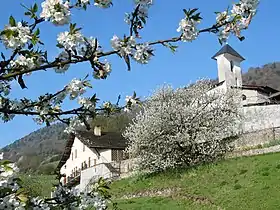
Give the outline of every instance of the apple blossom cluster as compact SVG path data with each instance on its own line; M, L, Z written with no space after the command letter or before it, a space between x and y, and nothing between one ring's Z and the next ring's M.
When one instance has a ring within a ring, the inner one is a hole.
M257 10L257 6L259 5L259 0L240 0L240 2L235 4L234 4L233 8L231 12L234 14L239 15L243 17L248 17L251 15L249 14L255 15Z
M195 40L198 36L199 32L197 28L197 24L201 21L197 21L193 19L185 18L180 21L179 26L177 30L177 32L181 32L182 34L181 40L184 42L189 42Z
M149 170L154 171L183 166L188 166L211 161L223 156L226 152L231 150L230 139L226 139L239 133L240 117L239 102L234 91L223 93L210 91L212 87L208 80L206 81L202 80L185 88L179 88L175 90L169 86L165 86L156 91L143 105L142 111L138 113L134 121L127 128L123 135L129 141L127 151L131 157L137 159L139 169ZM131 101L130 96L126 99Z
M109 8L112 4L112 0L94 0L95 4L94 2L94 5L99 7L102 8Z
M69 96L71 100L72 100L85 93L86 89L86 88L83 81L79 79L75 79L75 78L67 85L66 90L70 95Z
M3 153L1 153L0 172L0 209L11 209L20 210L25 209L24 207L25 205L20 199L15 196L15 194L19 189L20 187L16 181L17 176L16 178L15 172L18 172L19 170L14 163L11 163L7 161L3 161Z
M98 69L95 69L94 74L94 78L99 79L103 79L107 78L108 74L109 76L112 70L111 65L106 59L102 64L102 62L98 62L97 65L98 65Z
M85 4L86 5L90 3L90 0L80 0L82 4Z
M75 31L71 32L65 31L60 33L57 38L57 41L59 45L63 46L64 49L68 51L72 51L72 52L77 49L81 47L84 43L84 38L80 31Z
M131 36L127 38L121 39L115 35L114 35L112 39L111 40L111 45L114 50L118 51L119 54L123 57L127 56L128 55L132 56L133 59L138 62L143 64L147 64L153 54L153 50L149 44L148 43L140 44L136 44L135 38L132 36Z
M138 16L141 18L147 18L148 16L148 11L149 7L153 4L153 0L135 0L135 4L138 5L139 5Z
M4 94L2 95L6 96L9 95L10 91L11 88L9 83L2 81L0 81L0 95ZM1 104L0 106L1 108Z
M88 110L93 111L95 110L95 106L96 104L91 101L90 98L83 97L79 97L78 99L78 103L82 106Z
M55 72L58 73L64 73L69 69L70 65L71 64L62 64L60 63L60 64L54 67ZM62 51L58 56L57 60L58 59L61 62L64 62L69 61L70 57L68 53L64 51Z
M77 190L64 187L60 184L56 187L54 193L54 197L47 202L47 201L38 197L33 198L25 194L22 188L18 183L19 179L18 180L17 174L19 170L14 163L7 161L3 161L3 153L1 153L0 156L0 209L27 210L50 210L57 207L62 207L62 209L79 209L84 210L93 207L97 210L102 210L107 209L108 200L98 192L98 188L93 188L93 191L87 194L78 192ZM95 183L96 186L100 187L100 183ZM105 184L107 183L103 181Z
M4 30L2 31L0 36L1 40L7 48L15 49L18 48L23 48L27 42L31 39L31 32L29 27L22 24L22 22L18 22L17 25L12 26L10 25L5 26Z
M70 121L69 125L65 128L64 132L69 134L74 133L76 133L77 130L83 130L85 128L85 124L84 123L78 116L75 116L71 118Z
M259 0L240 0L240 2L234 4L232 9L229 13L229 11L225 11L217 14L216 20L218 25L223 25L222 29L220 30L218 35L219 39L222 43L227 41L232 31L238 38L242 39L241 34L240 36L241 30L247 29L251 21L253 16L255 15L257 10L257 6L259 5Z
M21 69L23 70L28 69L32 69L39 65L39 63L37 59L36 61L36 57L28 57L23 55L19 55L16 59L11 61L10 63L11 67L11 69ZM30 75L31 73L32 72L28 73L25 75Z
M69 5L69 1L59 0L46 0L41 4L42 8L42 11L40 15L40 17L50 21L56 25L64 25L70 23L70 19L71 15Z

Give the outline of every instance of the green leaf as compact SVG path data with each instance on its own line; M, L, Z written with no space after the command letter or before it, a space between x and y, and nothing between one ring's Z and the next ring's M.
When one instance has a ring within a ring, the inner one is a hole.
M9 24L12 26L16 26L16 22L13 16L10 16L9 20Z
M32 10L33 10L34 14L35 13L38 11L38 7L37 3L35 3Z
M143 23L146 24L146 19L145 18L141 16L140 18Z
M37 37L40 33L40 29L38 27L37 29L34 33L35 36Z
M189 16L190 16L195 13L198 9L199 8L195 8L189 11Z
M23 13L27 16L30 16L31 14L32 13L28 11L28 12Z
M84 86L91 88L92 88L92 86L89 81L85 81L83 82Z

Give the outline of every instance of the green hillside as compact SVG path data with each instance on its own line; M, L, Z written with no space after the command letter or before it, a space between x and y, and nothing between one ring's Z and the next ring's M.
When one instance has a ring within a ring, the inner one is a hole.
M188 170L187 169L175 170L162 173L143 176L137 176L115 182L111 187L114 199L119 203L120 210L139 210L143 209L164 210L184 210L195 209L199 210L204 209L211 210L218 209L247 210L251 209L258 210L275 210L280 209L280 201L279 197L280 193L280 153L227 160L213 164L201 166ZM162 195L160 196L144 196L148 193L155 195L158 190L164 192L164 190L171 191ZM126 195L136 195L145 194L139 198L127 199L121 199Z

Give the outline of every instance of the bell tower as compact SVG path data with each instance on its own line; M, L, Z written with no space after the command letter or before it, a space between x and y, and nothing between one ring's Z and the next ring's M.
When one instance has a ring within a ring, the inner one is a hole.
M242 77L241 62L245 60L242 56L233 49L230 45L226 44L211 58L217 61L218 69L218 76L219 82L225 82L227 88L236 87L242 87Z

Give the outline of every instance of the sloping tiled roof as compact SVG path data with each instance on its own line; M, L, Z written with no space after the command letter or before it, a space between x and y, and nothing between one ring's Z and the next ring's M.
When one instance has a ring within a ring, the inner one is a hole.
M79 131L78 133L77 131L76 137L81 141L88 147L91 148L110 149L125 149L125 148L127 144L126 139L119 133L113 132L109 132L105 133L100 136L95 136L92 131Z
M59 172L61 168L66 162L69 158L71 154L71 149L74 142L75 136L74 134L70 134L70 135L66 143L65 149L60 161L58 164L58 165L56 169L56 173L60 173Z
M93 131L79 131L75 134L71 134L69 137L68 141L67 141L65 149L61 159L56 169L56 173L60 173L59 172L61 168L66 162L69 158L71 154L72 145L73 145L75 137L76 137L83 143L88 147L91 149L121 149L121 150L125 149L127 145L127 141L126 140L121 134L121 133L112 132L108 132L104 133L100 136L98 136L94 135Z
M227 44L223 46L212 58L212 59L216 60L216 57L223 54L227 54L225 53L232 55L241 59L242 61L246 59L242 57L238 52L233 49L230 45Z
M280 92L279 91L275 89L268 86L251 85L242 85L242 89L255 90L265 93L270 94L268 95L272 94Z

